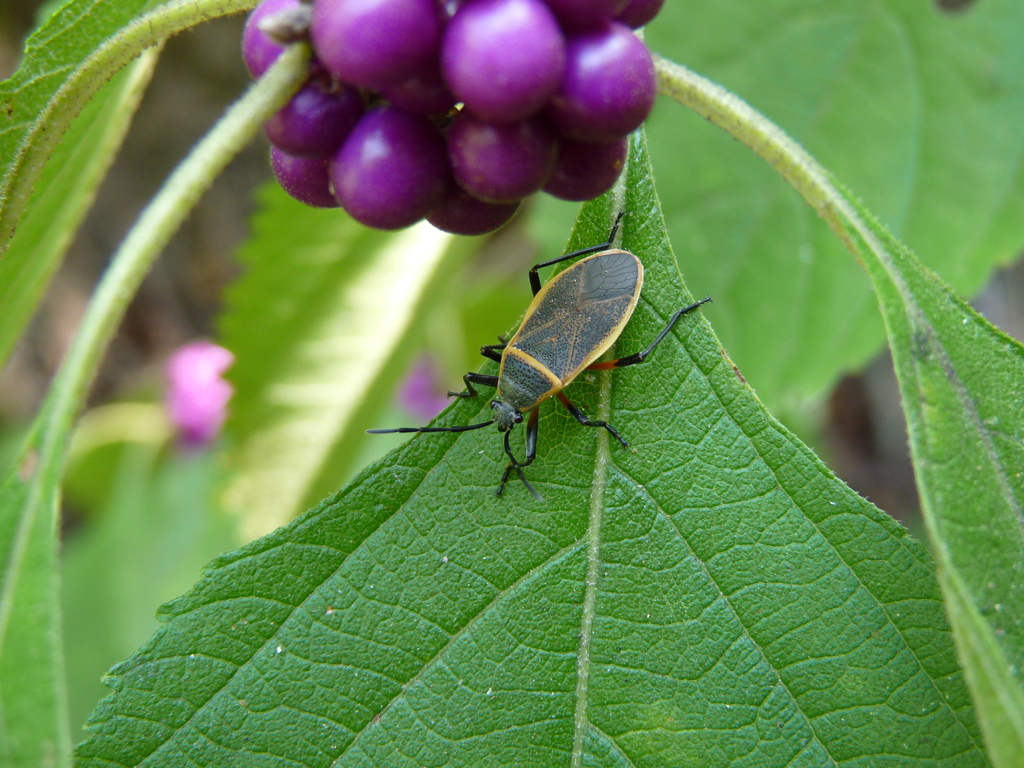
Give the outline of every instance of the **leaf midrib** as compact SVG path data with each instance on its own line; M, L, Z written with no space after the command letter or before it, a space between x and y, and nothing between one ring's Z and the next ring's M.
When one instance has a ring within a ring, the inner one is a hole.
M1023 520L1022 509L1013 492L1009 479L1009 473L978 410L976 402L969 394L970 388L961 376L940 338L934 325L930 323L918 304L902 292L907 286L896 285L912 327L926 333L935 341L934 351L962 407L962 411L968 418L993 468L1003 501L1019 521ZM916 361L912 369L918 391L923 391L920 382L928 377L920 375L921 367ZM922 496L928 496L935 510L941 505L934 500L931 485L926 485L921 491ZM921 424L927 429L927 420L921 416ZM927 466L930 462L926 460L922 463ZM894 284L897 277L893 276Z
M582 541L587 547L587 568L577 660L577 678L573 743L571 763L572 768L580 768L582 764L584 740L589 723L587 712L590 664L590 649L593 632L593 622L596 610L597 587L600 565L600 535L607 488L608 465L611 459L609 433L605 428L599 428L596 438L594 467L592 479L587 530ZM612 370L601 372L598 400L598 419L607 422L611 415Z

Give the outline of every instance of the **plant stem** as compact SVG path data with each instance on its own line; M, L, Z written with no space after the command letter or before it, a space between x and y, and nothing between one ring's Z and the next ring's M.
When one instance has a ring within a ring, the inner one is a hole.
M826 213L830 207L830 198L838 197L826 172L790 137L736 95L685 67L653 54L660 92L689 107L748 147L774 167L789 183L801 193L812 207L827 219Z
M205 191L233 157L248 143L270 116L282 106L306 79L310 49L304 43L290 47L266 74L239 99L175 170L141 215L115 254L90 303L71 348L57 376L47 402L40 447L40 462L50 475L49 482L58 482L67 448L67 436L96 373L100 361L140 283L163 248Z

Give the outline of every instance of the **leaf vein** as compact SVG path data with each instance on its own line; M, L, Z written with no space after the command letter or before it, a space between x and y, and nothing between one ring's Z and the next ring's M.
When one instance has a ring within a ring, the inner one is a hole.
M429 659L424 662L420 670L407 681L401 688L381 709L379 713L368 721L361 729L353 731L354 735L351 741L334 759L333 763L337 765L359 742L360 738L382 721L387 712L437 663L441 661L447 651L506 596L534 576L539 574L562 559L570 556L581 549L584 542L575 542L570 546L563 548L541 563L527 571L514 582L504 589L496 593L490 602L474 614L463 627L452 633L448 641Z
M729 609L741 630L742 634L758 652L775 679L777 685L781 687L791 699L796 709L800 714L815 740L837 766L838 762L821 740L814 726L813 720L803 710L797 697L782 678L775 665L771 663L763 647L751 636L738 611L733 605L729 595L724 592L705 564L696 554L690 546L688 541L679 528L673 516L669 515L660 503L651 496L647 489L634 479L620 466L614 465L615 469L641 493L656 510L658 514L672 527L709 582Z

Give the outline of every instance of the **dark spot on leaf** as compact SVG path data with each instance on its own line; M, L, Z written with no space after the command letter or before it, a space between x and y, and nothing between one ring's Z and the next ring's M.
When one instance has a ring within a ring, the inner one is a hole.
M729 363L733 370L735 375L738 379L738 380L744 384L748 384L745 378L735 363L731 361L728 355L724 349L720 349L720 352L723 358Z
M936 7L941 11L952 13L956 13L965 12L968 8L976 3L976 0L936 0Z

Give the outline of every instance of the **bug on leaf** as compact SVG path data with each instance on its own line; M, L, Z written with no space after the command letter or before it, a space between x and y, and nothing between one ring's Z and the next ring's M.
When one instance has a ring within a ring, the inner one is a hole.
M536 459L539 405L549 397L557 397L581 425L604 428L625 447L629 445L616 429L603 420L591 420L562 391L584 370L606 370L642 363L684 315L712 300L708 297L676 311L650 345L641 352L607 361L595 362L616 341L634 311L643 284L643 267L638 257L630 252L611 248L621 220L620 213L607 242L534 265L528 274L534 297L516 334L506 342L481 347L481 355L501 363L498 376L469 372L464 377L466 392L449 392L449 396L475 397L479 394L474 385L492 387L498 391L490 403L495 415L492 420L466 426L374 429L369 433L466 432L494 424L504 435L504 450L509 459L496 492L500 497L513 470L534 498L541 498L522 472ZM526 453L523 461L516 459L509 442L512 429L523 420L527 413ZM587 256L541 285L538 270L579 256Z

